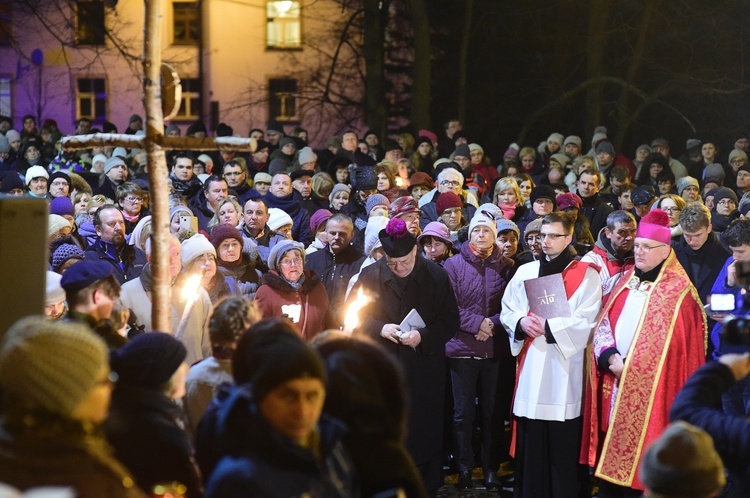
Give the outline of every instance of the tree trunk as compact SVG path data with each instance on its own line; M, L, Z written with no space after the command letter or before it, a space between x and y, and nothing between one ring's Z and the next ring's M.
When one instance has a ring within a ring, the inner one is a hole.
M168 174L164 150L156 144L159 137L164 134L164 127L161 103L161 44L164 0L145 0L146 13L145 24L143 65L144 71L143 80L144 90L143 99L145 112L147 165L151 196L150 207L153 218L152 249L150 260L152 271L152 323L155 331L171 331L170 314L170 290L169 257L170 234Z
M411 124L414 129L431 128L430 110L431 96L431 47L429 19L425 0L408 0L410 11L411 25L413 29L414 41L414 56L411 99Z
M464 15L464 19L458 59L458 76L457 99L457 115L458 119L462 124L466 125L466 101L467 97L466 92L468 64L468 55L471 30L474 0L465 0L463 9Z
M387 134L387 111L385 95L384 66L384 25L382 21L381 0L364 0L364 52L366 73L365 78L365 112L366 120L371 129L383 140Z
M587 80L594 80L604 76L604 56L607 37L606 33L610 0L590 0L588 31L587 56ZM591 136L589 132L602 123L602 110L603 86L599 85L592 85L587 90L586 106L587 116L587 136Z

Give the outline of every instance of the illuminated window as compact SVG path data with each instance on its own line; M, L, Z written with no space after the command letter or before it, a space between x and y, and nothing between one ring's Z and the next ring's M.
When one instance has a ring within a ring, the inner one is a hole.
M267 3L267 25L266 42L268 48L282 49L297 48L301 48L301 26L300 5L300 1L284 0L269 0Z
M95 122L101 122L106 120L106 103L105 78L82 78L77 80L77 95L76 100L77 106L76 115L76 119L87 118Z
M10 1L6 0L0 0L0 46L5 46L10 45L12 38L12 7Z
M12 106L11 83L11 76L7 75L0 75L0 115L7 116L12 116Z
M278 121L298 121L296 101L298 91L298 80L294 79L271 79L269 82L269 92L270 114L271 119Z
M180 120L197 120L200 116L200 78L182 78L181 81L182 95L180 108L175 119Z
M173 44L178 45L198 45L200 37L200 11L198 2L175 2L173 5Z
M105 26L104 3L100 0L90 0L76 2L76 43L79 45L103 45L105 42Z

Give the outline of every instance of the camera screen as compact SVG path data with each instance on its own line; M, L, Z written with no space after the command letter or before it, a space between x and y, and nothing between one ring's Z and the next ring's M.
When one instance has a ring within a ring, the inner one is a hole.
M710 303L711 311L733 311L735 308L735 298L734 294L711 294L710 297Z

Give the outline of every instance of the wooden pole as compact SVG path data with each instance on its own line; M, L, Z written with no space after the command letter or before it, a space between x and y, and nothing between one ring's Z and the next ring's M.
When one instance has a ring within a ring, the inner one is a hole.
M167 332L171 331L170 310L170 290L169 257L170 236L169 221L169 191L167 181L168 174L164 149L157 145L160 137L164 135L164 125L161 102L161 48L162 26L164 19L164 0L145 0L145 22L143 64L143 101L145 112L145 148L147 155L148 175L150 191L150 208L153 218L152 249L150 262L152 271L152 322L154 330Z

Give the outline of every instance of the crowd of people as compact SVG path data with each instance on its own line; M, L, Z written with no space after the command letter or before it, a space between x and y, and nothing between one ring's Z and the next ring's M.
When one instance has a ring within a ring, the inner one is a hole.
M384 141L375 133L344 132L314 151L303 128L288 130L276 122L248 133L258 146L249 154L228 150L168 152L170 196L170 330L155 331L151 322L151 216L145 151L106 147L64 151L56 123L25 116L19 133L10 118L0 117L0 193L49 201L46 317L24 317L0 341L0 481L23 490L38 486L72 486L82 496L134 496L175 494L189 497L268 496L436 496L448 469L456 472L456 488L511 489L519 497L589 497L595 484L599 497L674 496L686 488L712 497L725 486L722 464L705 432L683 423L669 425L675 399L692 374L705 364L728 376L722 411L743 418L750 408L750 392L737 364L722 360L722 310L710 309L710 295L742 293L738 264L750 261L750 141L742 136L726 154L709 140L688 139L683 157L675 159L664 137L638 147L632 159L616 149L604 127L597 127L590 142L555 132L537 146L511 145L496 162L451 119L438 134L425 129ZM744 490L746 458L730 453L729 490ZM706 453L706 466L696 470L674 454ZM143 134L143 118L134 114L125 133ZM94 133L91 121L82 118L73 134ZM206 126L195 122L185 135L206 137ZM216 136L233 136L232 128L221 123ZM165 134L182 135L182 129L171 124Z

